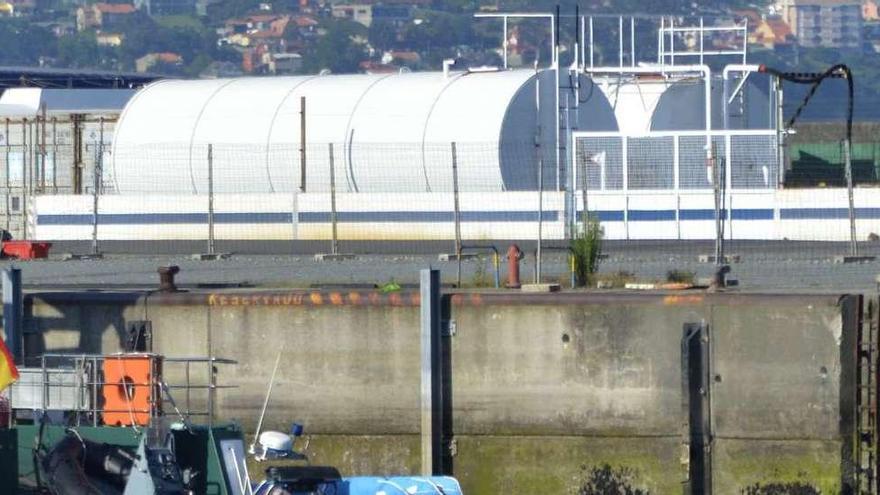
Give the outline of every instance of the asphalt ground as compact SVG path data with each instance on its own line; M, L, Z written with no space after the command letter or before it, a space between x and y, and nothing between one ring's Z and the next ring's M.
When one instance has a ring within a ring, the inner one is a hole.
M437 254L359 254L355 258L337 261L316 261L312 255L278 254L234 254L227 260L200 261L183 254L141 255L106 254L101 260L63 260L54 249L49 259L26 261L0 260L1 268L13 266L21 269L25 286L33 288L79 288L83 289L152 288L158 285L158 266L178 265L181 271L176 280L183 287L304 287L346 285L365 287L382 285L392 281L404 285L416 285L419 279L419 269L439 268L443 284L456 284L458 280L458 262L440 261ZM739 261L731 260L731 277L739 282L739 291L823 292L861 292L878 290L876 279L880 272L880 245L860 245L861 254L878 254L877 260L852 263L835 263L833 257L849 253L847 244L764 243L729 245L727 253L738 256ZM713 254L712 243L649 243L616 245L609 243L603 249L607 255L599 265L600 277L617 282L634 281L644 282L665 281L670 271L690 273L697 279L710 278L716 268L713 264L699 262L700 254ZM494 267L490 250L483 250L479 257L461 261L461 286L466 287L494 287ZM570 279L569 264L566 253L561 247L544 249L541 274L543 282L556 282L568 287ZM534 245L523 245L524 258L521 262L522 282L533 282L535 274ZM507 262L501 252L499 277L503 286L507 275Z

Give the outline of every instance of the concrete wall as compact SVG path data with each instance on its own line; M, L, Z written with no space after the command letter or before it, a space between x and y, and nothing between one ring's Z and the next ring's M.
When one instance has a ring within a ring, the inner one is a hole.
M681 345L683 323L705 321L710 328L713 477L716 493L740 494L748 487L802 482L824 493L839 493L848 469L852 372L848 355L855 330L856 297L751 295L566 293L559 294L471 293L449 297L449 314L458 329L451 342L452 432L456 441L452 467L468 494L568 493L592 479L610 479L655 493L677 493L686 475L686 411L683 407ZM154 349L169 356L205 355L209 339L216 355L239 360L238 366L220 368L220 381L240 387L220 394L218 413L253 428L277 352L284 356L267 417L270 427L285 428L293 420L304 422L313 439L309 449L313 463L337 464L345 474L416 472L419 459L419 299L417 293L380 294L368 292L227 292L217 293L140 294L38 293L28 296L30 320L28 351L114 352L120 349L119 333L127 320L148 319L154 324Z

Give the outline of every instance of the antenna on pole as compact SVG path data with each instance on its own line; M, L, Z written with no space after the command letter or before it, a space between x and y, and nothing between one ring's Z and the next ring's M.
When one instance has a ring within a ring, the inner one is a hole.
M283 347L278 353L268 387L264 402L258 422L253 441L249 448L249 453L253 455L256 453L256 447L260 434L263 422L270 398L277 371L283 350Z

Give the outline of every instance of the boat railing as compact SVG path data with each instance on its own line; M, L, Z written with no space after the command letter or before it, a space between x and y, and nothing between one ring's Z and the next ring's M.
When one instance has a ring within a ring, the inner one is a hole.
M11 411L9 422L28 418L37 419L37 414L46 414L58 421L77 426L148 426L164 416L178 416L185 424L196 418L201 422L213 425L218 391L236 387L218 383L218 365L237 364L234 360L215 357L169 357L151 353L124 353L104 355L47 353L40 357L40 366L19 368L19 380L4 392Z

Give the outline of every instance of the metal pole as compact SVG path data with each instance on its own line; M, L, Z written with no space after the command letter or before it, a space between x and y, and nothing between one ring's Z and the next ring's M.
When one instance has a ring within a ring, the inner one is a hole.
M594 68L594 33L593 18L591 15L589 18L589 56L590 68Z
M331 253L334 255L338 254L337 223L336 196L335 176L334 153L334 148L333 143L329 143L329 154L330 176L331 216L332 235L331 248Z
M508 70L508 51L509 47L508 34L508 17L504 15L503 20L503 68Z
M52 164L52 178L53 194L57 194L58 190L57 179L57 170L58 154L57 131L57 117L53 117L52 124L52 155L53 159Z
M460 225L460 207L459 190L457 160L457 152L456 143L452 141L451 145L452 163L453 185L454 213L455 249L457 264L457 286L461 287L462 247Z
M42 104L41 147L40 162L40 186L39 188L41 193L45 192L46 159L47 154L46 147L46 138L47 116L47 107L44 101Z
M442 435L443 415L441 344L440 271L431 269L425 269L420 271L421 331L420 338L421 352L421 474L427 476L442 473Z
M700 51L699 60L700 65L704 65L704 18L700 16L699 27L700 27L699 32L699 47Z
M843 143L844 150L845 172L847 185L848 203L848 211L850 227L850 256L858 256L858 249L856 227L856 220L854 202L854 195L851 156L851 144L848 138Z
M536 59L535 63L536 81L535 103L536 105L536 123L535 150L538 167L538 228L536 258L535 277L537 284L540 279L542 229L543 203L543 160L541 144L542 137L540 95L540 80L538 77L538 63ZM558 88L558 81L556 85Z
M538 190L538 230L537 239L535 283L540 283L541 277L542 253L542 240L543 218L543 157L540 156L540 148L539 146L538 173L538 181L539 185Z
M213 144L208 144L207 158L208 164L208 253L213 255L215 251L214 214L214 194L213 187L214 183L213 176Z
M619 67L622 68L623 66L623 54L624 50L623 43L623 21L622 16L619 16L618 30L619 44L619 52L618 56L619 60Z
M708 165L713 168L713 185L715 205L715 219L716 227L715 250L715 261L717 266L723 264L723 249L722 245L723 239L723 233L722 228L723 222L721 208L721 179L722 175L720 169L719 164L713 143L709 148L707 155Z
M631 15L630 24L630 40L631 44L630 47L631 67L635 67L636 63L635 54L635 18Z
M27 194L28 146L27 133L28 129L27 124L28 120L25 117L22 121L22 190L21 215L21 233L24 240L28 239L27 230Z
M306 179L307 181L306 171L306 96L301 96L300 103L301 108L300 111L300 192L306 192Z
M11 188L10 173L10 164L9 164L11 148L10 141L10 119L6 117L5 124L5 179L6 189L5 193L6 203L6 208L5 212L6 216L6 224L5 229L8 233L11 226L10 203Z
M785 149L786 143L786 136L784 127L784 95L782 81L779 77L774 77L776 90L775 92L776 100L776 120L775 125L777 137L777 188L781 187L784 182L784 176L786 165Z
M99 194L101 181L103 149L103 138L96 147L97 157L96 155L93 177L93 210L92 221L93 225L92 236L92 255L99 255L98 235L99 217Z
M661 16L660 21L660 27L658 31L658 36L657 45L658 49L657 54L657 64L662 66L665 59L663 55L664 27L665 29L665 17Z
M21 270L16 268L10 268L2 271L3 319L3 326L5 333L5 341L15 361L21 364L23 357L23 306L21 276Z
M587 163L585 159L581 166L581 181L580 179L582 195L582 210L583 210L581 219L583 227L583 233L587 232L589 214L588 213L588 196L587 191L588 187L587 174Z

